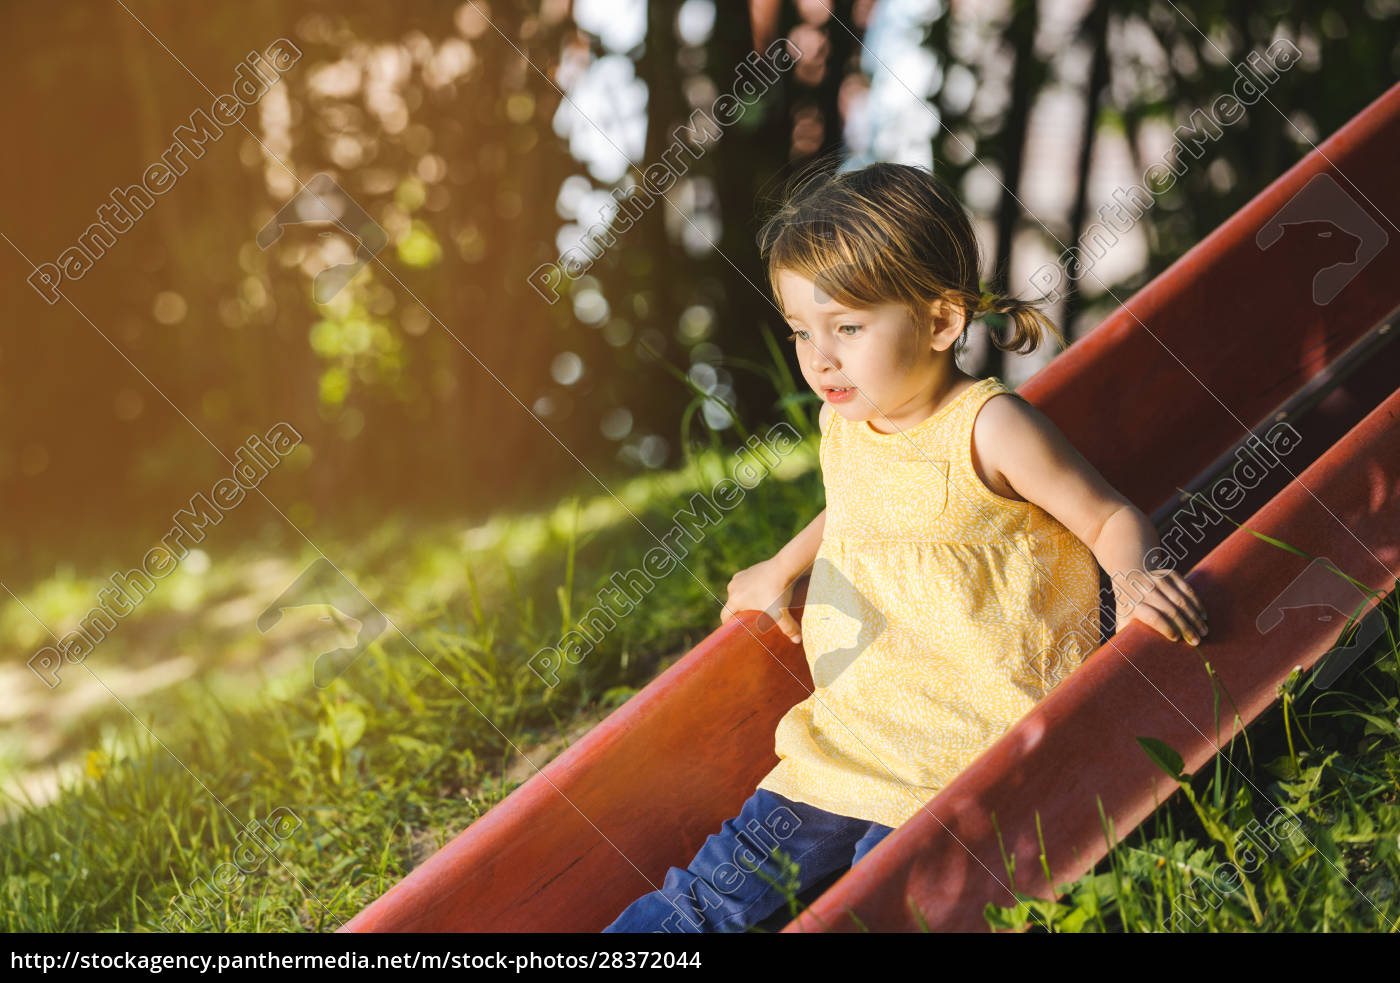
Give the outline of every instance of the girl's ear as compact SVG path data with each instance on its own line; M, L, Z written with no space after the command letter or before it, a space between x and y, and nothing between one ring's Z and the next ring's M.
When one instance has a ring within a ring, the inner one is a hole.
M966 323L965 313L962 306L949 300L939 298L929 304L929 317L930 347L936 351L943 351L952 347L961 335Z

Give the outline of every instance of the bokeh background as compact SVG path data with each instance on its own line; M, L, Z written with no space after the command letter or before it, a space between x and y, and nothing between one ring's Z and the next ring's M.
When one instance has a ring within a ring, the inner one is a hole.
M1235 84L1237 62L1284 36L1304 58L1203 152L1084 280L1045 310L1073 342L1400 77L1400 3L841 0L612 0L184 3L167 0L9 0L0 6L0 63L6 78L0 361L0 639L0 774L6 811L7 928L153 928L229 846L216 828L288 805L305 821L286 864L256 871L275 888L224 893L208 927L332 928L531 773L514 754L530 740L539 764L714 628L729 575L773 552L822 508L811 441L694 550L689 564L558 687L546 687L523 663L566 631L612 571L636 565L678 508L724 473L743 437L785 419L810 437L818 401L802 388L753 243L760 220L793 172L823 157L846 169L882 159L928 166L958 190L974 216L989 286L1031 299L1030 274L1080 238L1104 206L1171 151L1179 127ZM136 566L198 492L208 494L241 444L283 422L305 439L90 655L50 690L25 665L36 650L76 627L113 574ZM284 37L303 54L84 275L51 305L25 281L81 238L112 191L136 183L198 111L232 88L239 63ZM630 187L740 75L743 58L783 37L803 54L796 67L692 157L683 176L551 304L530 286L532 273L615 217L613 192ZM266 631L256 617L319 557L340 569L393 624L329 691L311 684L311 657L356 635L332 610L304 607ZM327 173L387 233L386 247L325 305L312 298L316 272L351 258L357 243L332 223L290 225L266 248L256 235L314 174ZM997 318L973 325L963 369L1020 384L1057 354L1008 355L987 344Z

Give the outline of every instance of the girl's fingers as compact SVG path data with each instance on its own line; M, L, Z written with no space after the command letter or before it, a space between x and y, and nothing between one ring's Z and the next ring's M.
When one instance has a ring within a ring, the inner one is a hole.
M1200 625L1204 629L1208 628L1205 609L1199 598L1184 577L1175 571L1173 571L1172 583L1179 588L1182 593L1190 603Z
M800 641L800 627L789 611L784 608L779 621L779 627L789 638L795 642Z
M1169 639L1176 640L1179 636L1173 624L1156 609L1145 603L1141 603L1133 611L1131 617L1144 623Z
M1136 612L1139 618L1146 621L1166 637L1172 640L1185 640L1194 645L1199 643L1199 638L1185 613L1178 609L1169 606L1170 602L1159 594L1150 594L1139 605Z
M1158 580L1158 589L1165 599L1193 622L1194 631L1198 635L1203 635L1207 627L1204 615L1204 611L1188 585L1178 572L1174 571L1167 571L1166 576Z

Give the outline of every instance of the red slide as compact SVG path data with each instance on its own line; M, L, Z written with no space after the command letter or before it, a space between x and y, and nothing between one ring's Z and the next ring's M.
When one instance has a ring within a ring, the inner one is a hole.
M1400 569L1400 395L1395 390L1400 351L1381 324L1400 306L1400 231L1388 216L1400 216L1400 91L1397 84L1018 390L1053 420L1106 478L1157 523L1210 614L1211 632L1200 649L1170 642L1136 622L1120 632L930 802L784 930L856 930L849 910L874 931L984 930L983 905L1014 903L990 818L994 814L1022 892L1046 896L1036 831L1038 813L1055 884L1078 878L1106 854L1098 801L1121 840L1176 788L1137 744L1137 737L1157 737L1181 753L1190 772L1204 764L1234 733L1227 718L1214 729L1212 690L1199 656L1208 657L1247 724L1266 708L1293 665L1310 666L1335 642L1341 622L1308 615L1354 609L1362 596L1334 575L1267 544L1207 510L1181 504L1177 488L1200 488L1231 519L1329 560L1373 589L1389 589ZM639 895L660 885L668 866L683 866L777 762L772 749L776 723L812 687L802 650L776 630L758 633L754 611L717 630L580 740L350 921L342 931L599 931ZM1284 421L1302 438L1286 452L1268 454L1270 428Z

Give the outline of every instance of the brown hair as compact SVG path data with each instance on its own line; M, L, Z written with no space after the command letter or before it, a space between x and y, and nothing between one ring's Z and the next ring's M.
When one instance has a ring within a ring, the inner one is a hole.
M789 182L780 204L762 224L756 240L778 308L783 308L777 285L780 270L788 270L812 281L821 293L846 306L864 308L888 302L902 303L921 328L927 320L929 303L939 298L963 307L967 320L953 351L955 355L965 347L968 323L985 314L1005 315L1013 329L1007 339L988 331L994 346L1023 355L1037 349L1047 333L1068 346L1053 324L1034 303L988 293L981 286L978 244L965 208L948 187L924 167L883 162L837 174L824 158Z

